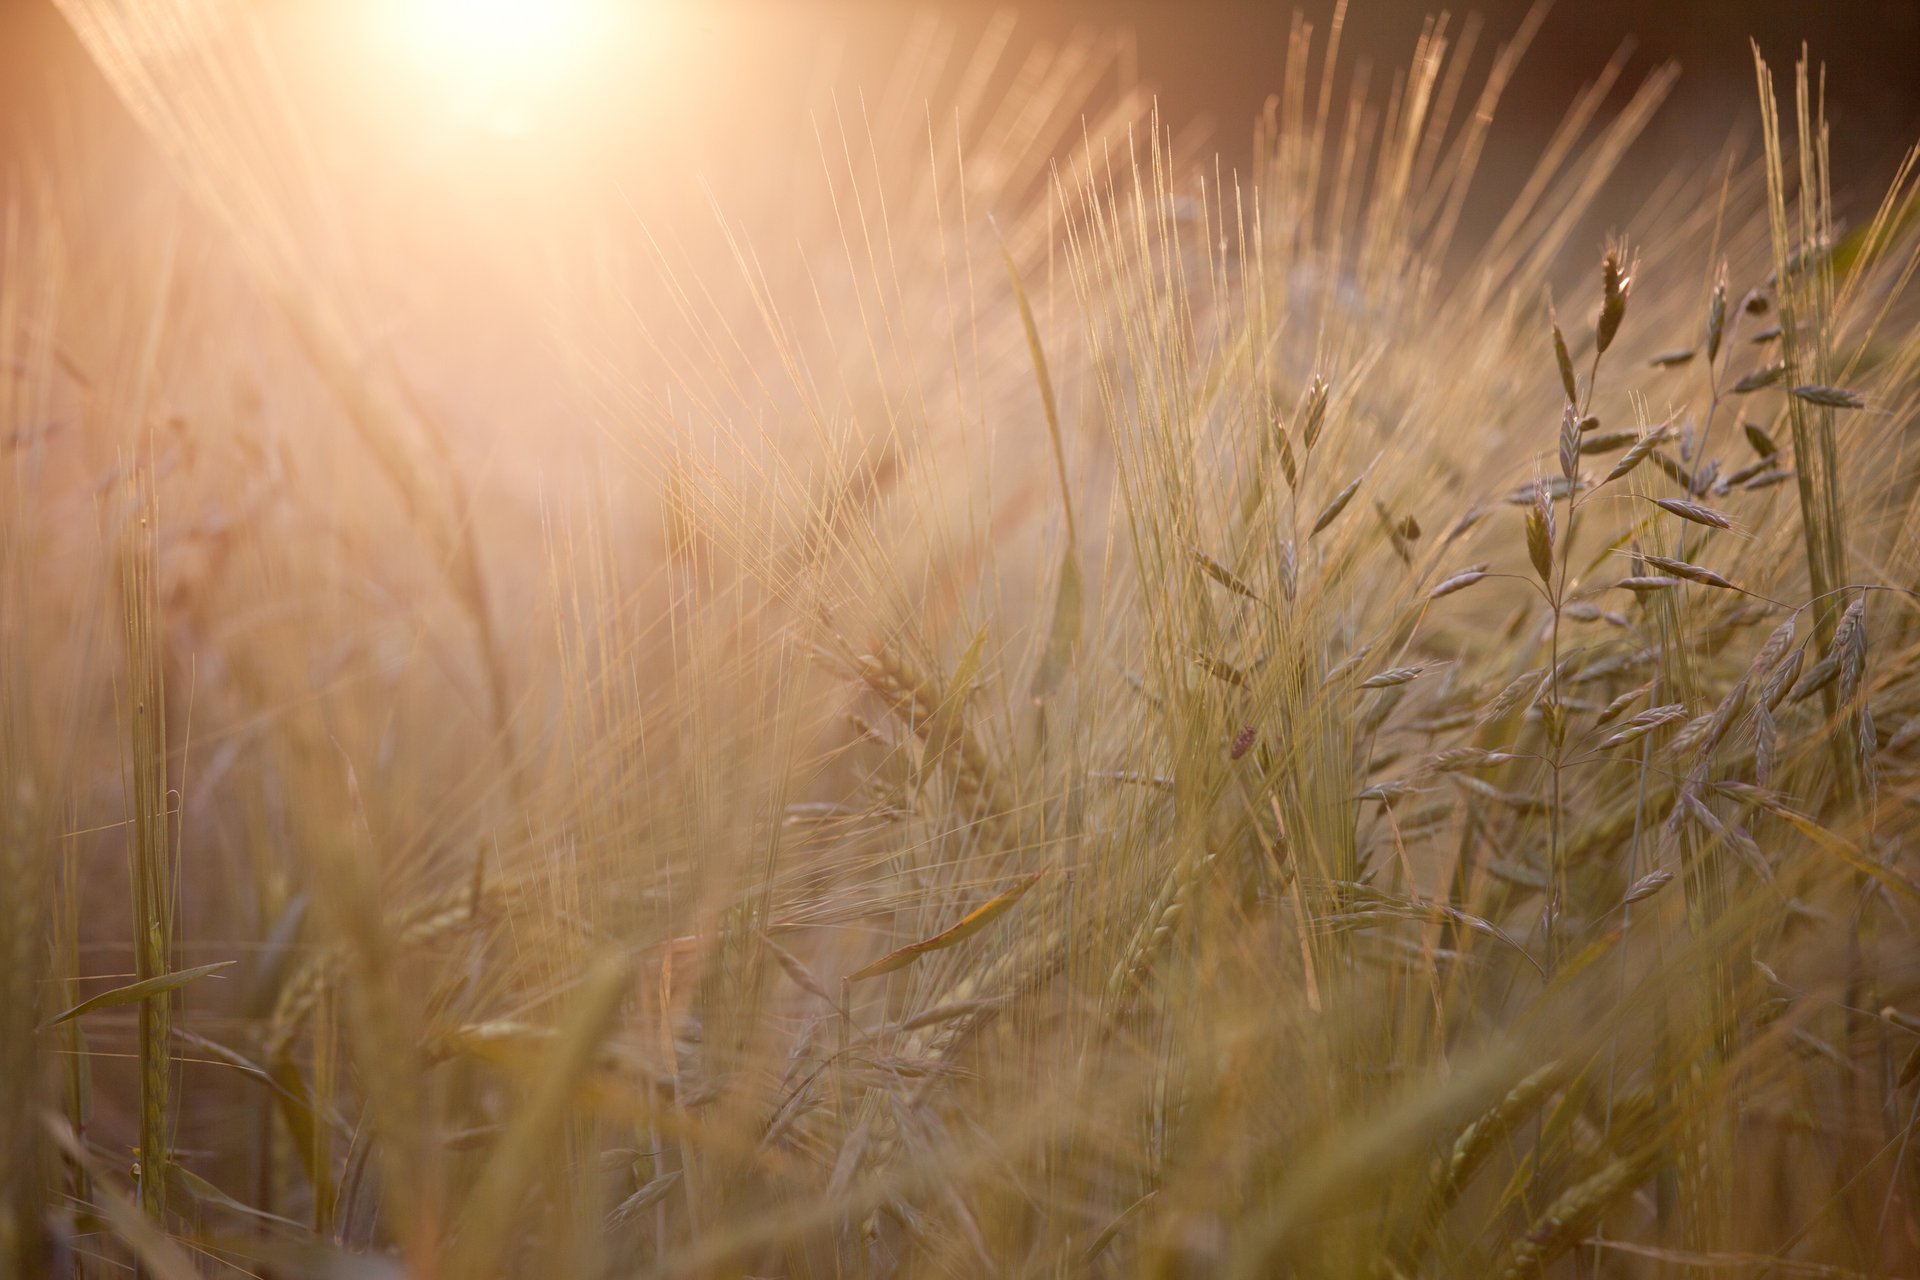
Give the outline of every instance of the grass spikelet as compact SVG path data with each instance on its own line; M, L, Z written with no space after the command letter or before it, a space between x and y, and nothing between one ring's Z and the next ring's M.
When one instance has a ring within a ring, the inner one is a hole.
M1853 410L1866 408L1866 401L1858 392L1842 388L1810 384L1805 384L1793 387L1791 394L1796 398L1807 403L1831 409Z
M1507 753L1474 747L1457 747L1440 753L1430 758L1424 768L1437 773L1449 773L1498 767L1517 758Z
M1746 395L1783 383L1791 369L1785 362L1777 362L1748 373L1737 380L1729 389L1729 393L1735 395Z
M1310 454L1323 432L1326 423L1329 394L1328 383L1317 373L1309 384L1299 416L1301 437L1304 449Z
M1769 674L1788 652L1796 635L1797 619L1790 616L1775 628L1757 651L1747 670L1745 680L1749 682Z
M1535 484L1531 505L1526 509L1525 522L1526 543L1531 562L1542 582L1552 588L1552 565L1555 535L1553 510L1545 485Z
M1190 553L1196 563L1208 577L1235 594L1257 602L1262 598L1242 580L1198 547L1190 547Z
M1768 678L1762 688L1760 698L1761 703L1770 710L1774 710L1793 687L1803 665L1805 651L1796 649L1786 657Z
M1697 755L1703 759L1710 757L1720 744L1731 725L1735 716L1744 709L1749 691L1749 681L1743 678L1724 696L1704 726L1697 749Z
M1276 423L1273 435L1276 453L1285 479L1290 490L1298 490L1298 472L1294 453L1289 434L1284 424Z
M1554 1061L1541 1066L1516 1083L1500 1101L1461 1132L1443 1161L1436 1166L1432 1199L1439 1207L1453 1202L1502 1142L1523 1124L1562 1086L1568 1074L1562 1063Z
M1360 689L1382 689L1406 684L1419 677L1426 669L1422 666L1415 665L1388 669L1375 674L1360 683Z
M1570 406L1580 403L1574 369L1567 344L1556 315L1550 302L1549 307L1549 318L1553 349L1565 396L1565 403Z
M1467 588L1488 577L1488 565L1480 564L1458 571L1439 582L1428 595L1428 600L1437 600Z
M1723 258L1716 272L1714 287L1710 296L1706 329L1708 363L1712 364L1717 360L1724 335L1728 293L1727 264Z
M1840 661L1837 655L1828 655L1807 668L1805 675L1792 690L1791 700L1797 703L1805 700L1833 683L1839 674Z
M1601 742L1600 749L1604 750L1629 744L1666 725L1674 723L1687 717L1687 708L1681 704L1667 704L1639 713L1628 720L1623 727Z
M1771 786L1777 763L1780 733L1768 703L1763 697L1754 708L1754 783L1762 788Z
M1618 695L1605 706L1595 717L1595 727L1602 727L1616 719L1635 702L1647 696L1654 686L1649 682Z
M1644 1159L1618 1158L1566 1191L1552 1203L1523 1238L1515 1244L1495 1272L1504 1280L1528 1280L1543 1275L1547 1267L1578 1245L1603 1215L1648 1175Z
M1358 491L1365 477L1362 475L1357 477L1338 493L1319 513L1308 537L1316 536L1327 528L1341 515Z
M1846 671L1852 671L1856 685L1863 649L1861 641L1864 610L1864 595L1853 601L1842 615L1821 658L1809 668L1792 691L1791 700L1797 703L1805 700L1834 682Z
M1604 354L1613 343L1623 321L1632 284L1635 265L1627 260L1627 248L1622 242L1609 246L1603 258L1602 269L1603 296L1595 330L1596 356Z
M1665 574L1692 582L1724 589L1739 590L1735 584L1714 571L1692 563L1648 553L1642 556L1648 565L1660 570Z
M1571 485L1578 475L1578 459L1582 452L1581 425L1579 415L1572 405L1568 405L1563 412L1558 448L1560 465L1563 477Z
M1661 892L1675 877L1671 871L1657 869L1641 877L1628 887L1621 901L1623 906L1633 905L1651 898Z
M1354 672L1372 651L1374 646L1371 642L1360 646L1350 653L1328 670L1321 682L1321 688L1330 686Z
M1524 673L1515 678L1487 703L1481 715L1480 723L1492 723L1503 719L1533 700L1545 685L1548 674L1546 668L1538 668Z
M1666 498L1652 498L1652 503L1669 513L1694 523L1718 529L1731 529L1733 524L1730 518L1720 511L1686 500Z
M1620 458L1602 481L1603 485L1619 479L1630 473L1671 436L1670 428L1663 425L1641 434L1624 455Z

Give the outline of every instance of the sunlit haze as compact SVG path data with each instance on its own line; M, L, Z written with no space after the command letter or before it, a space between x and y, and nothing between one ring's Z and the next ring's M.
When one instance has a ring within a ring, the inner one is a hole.
M505 134L524 132L534 127L534 112L553 109L567 86L588 70L589 53L620 34L612 17L615 0L382 0L371 8L376 38L391 64L379 69L386 74L416 75L454 111L476 118Z
M1399 0L218 0L0 0L0 1276L56 1280L1920 1280L1920 0L1484 0L1447 13Z

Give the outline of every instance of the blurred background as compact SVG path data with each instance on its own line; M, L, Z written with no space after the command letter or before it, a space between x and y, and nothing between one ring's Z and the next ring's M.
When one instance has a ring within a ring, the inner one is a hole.
M327 429L297 426L287 401L311 382L311 334L291 343L271 295L325 309L343 368L391 358L450 438L449 455L487 506L536 530L540 507L606 470L602 452L639 410L657 425L687 417L677 372L714 357L712 342L677 358L662 337L684 321L677 268L720 315L753 316L758 287L780 296L802 335L830 344L862 306L842 240L851 221L942 227L948 239L904 240L895 267L950 303L941 274L955 233L989 256L1003 231L1041 276L1043 326L1071 287L1053 272L1054 205L1036 196L1083 140L1124 138L1148 94L1188 180L1230 188L1250 171L1256 119L1283 82L1290 29L1313 26L1308 85L1319 85L1335 0L1258 0L888 4L872 0L132 0L0 0L0 191L57 233L70 272L57 341L73 370L108 369L152 315L165 314L175 383L164 417L230 424L239 451L270 434L304 448ZM1462 75L1450 116L1465 120L1503 45L1528 44L1500 100L1447 260L1462 268L1478 254L1588 85L1600 85L1580 133L1592 138L1663 65L1680 64L1678 83L1607 183L1576 211L1580 279L1609 232L1644 237L1695 178L1734 172L1759 149L1752 44L1782 73L1806 46L1824 70L1838 213L1861 222L1920 131L1920 0L1811 5L1783 0L1632 0L1602 4L1480 0L1442 18L1423 0L1353 0L1341 31L1331 121L1387 107L1425 31L1443 36ZM114 34L91 60L72 26L106 16ZM952 171L964 164L966 208L955 207ZM88 465L112 465L105 439Z
M957 248L991 263L1003 234L1034 275L1045 328L1072 287L1055 269L1055 204L1036 196L1082 141L1123 138L1149 94L1187 183L1232 186L1250 170L1256 119L1283 82L1290 29L1314 28L1307 85L1319 85L1335 1L1038 0L1020 7L961 0L915 5L843 0L179 0L0 0L0 195L56 234L66 273L56 342L81 380L124 363L152 316L166 316L164 421L189 422L201 451L218 423L237 459L260 447L319 455L339 432L338 406L315 384L314 332L288 326L287 300L332 353L334 393L389 360L446 437L428 472L452 463L488 517L476 535L519 574L498 573L503 627L529 627L539 564L513 554L638 439L757 420L764 407L715 399L694 429L682 377L716 359L715 330L689 324L681 276L713 314L754 329L763 289L849 393L844 412L861 417L896 393L870 388L852 318L887 309L943 324L954 299L943 273ZM1752 45L1785 74L1805 42L1825 74L1839 215L1863 221L1920 129L1920 0L1811 5L1780 0L1631 0L1604 4L1482 0L1440 19L1424 0L1353 0L1341 32L1331 121L1337 137L1357 89L1373 114L1389 103L1425 31L1443 35L1462 73L1451 119L1470 118L1481 83L1508 41L1529 45L1502 97L1446 260L1462 268L1478 254L1587 85L1601 86L1580 133L1593 138L1664 64L1679 63L1679 81L1608 182L1580 206L1558 274L1584 281L1608 233L1646 234L1759 150ZM322 506L361 490L366 454L347 449L308 460L302 498ZM845 237L861 221L904 234L891 269L907 279L881 287ZM104 474L141 414L122 414L75 453L74 475ZM91 60L73 26L107 16L112 33ZM1016 390L1025 393L1018 335L1003 327ZM333 515L339 529L363 530L371 517ZM417 583L382 587L409 600Z
M902 4L869 0L608 0L588 6L655 26L659 65L600 68L615 85L665 79L672 83L671 114L634 122L636 129L685 133L702 118L723 117L765 103L784 75L801 73L809 48L840 47L847 63L883 73L897 57L916 19L935 14L955 28L954 46L965 49L1004 10L1019 15L1011 47L1059 42L1086 30L1128 34L1134 68L1174 125L1203 120L1228 163L1245 156L1253 118L1279 82L1286 34L1297 13L1325 32L1334 0L1203 0L1038 0L1008 7L981 0ZM1495 134L1527 154L1560 115L1574 86L1589 80L1614 52L1630 46L1624 83L1667 59L1682 64L1681 84L1650 144L1695 147L1748 114L1754 86L1749 37L1778 65L1789 62L1803 39L1826 69L1840 185L1881 176L1920 130L1920 0L1877 0L1811 5L1790 0L1610 0L1553 5L1507 95ZM11 153L56 110L110 111L111 96L50 0L5 0L0 5L0 103L7 125L0 147ZM1418 0L1359 0L1346 15L1346 45L1385 76L1405 63L1426 15L1451 7L1455 32L1474 15L1480 19L1479 65L1521 24L1531 0L1481 0L1447 7ZM347 0L319 7L308 0L253 0L260 11L285 17L325 9L437 10L436 23L449 29L472 25L472 15L516 7L485 0L468 7L431 0ZM440 57L476 61L487 53L451 37ZM442 81L431 89L444 109L474 90ZM356 89L379 77L377 66L343 70ZM509 105L492 124L529 129ZM607 89L575 76L567 93Z

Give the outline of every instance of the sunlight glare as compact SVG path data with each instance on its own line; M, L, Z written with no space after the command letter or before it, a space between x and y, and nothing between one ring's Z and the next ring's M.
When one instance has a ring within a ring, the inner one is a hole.
M605 19L604 4L593 0L403 0L381 7L389 47L417 71L444 105L463 115L478 115L499 132L520 133L529 130L539 100L564 86L588 54Z

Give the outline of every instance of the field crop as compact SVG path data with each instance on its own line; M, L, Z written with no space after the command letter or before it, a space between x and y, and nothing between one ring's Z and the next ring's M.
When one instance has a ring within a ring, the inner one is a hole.
M600 204L502 182L441 222L409 207L467 159L406 188L377 158L345 165L288 35L209 0L60 0L60 9L137 128L137 160L101 179L87 130L6 178L0 286L0 1272L13 1276L532 1277L644 1276L1829 1277L1920 1275L1920 863L1909 835L1920 771L1919 150L1870 199L1832 190L1821 67L1756 65L1750 116L1702 126L1698 155L1615 199L1676 71L1626 86L1604 52L1539 155L1489 156L1490 121L1541 12L1476 62L1457 22L1428 21L1409 66L1367 79L1331 31L1298 25L1244 170L1220 164L1162 117L1104 36L1008 55L1010 23L958 49L931 23L869 90L834 82L683 171L659 169ZM1525 174L1484 234L1469 216L1483 160Z

